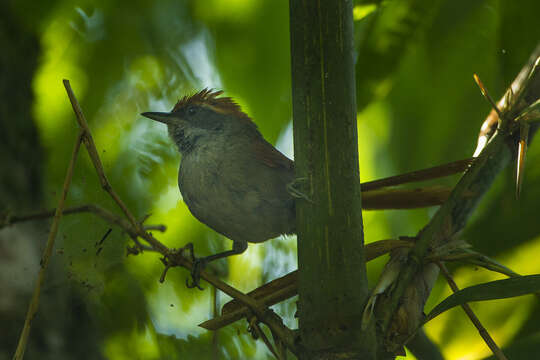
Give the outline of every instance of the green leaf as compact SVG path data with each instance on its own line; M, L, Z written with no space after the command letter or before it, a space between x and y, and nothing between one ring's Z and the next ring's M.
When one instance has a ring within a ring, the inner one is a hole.
M428 322L440 314L456 306L475 301L480 301L501 299L526 295L540 291L540 275L530 275L489 282L482 284L469 287L461 290L448 297L440 303L428 314L424 323Z

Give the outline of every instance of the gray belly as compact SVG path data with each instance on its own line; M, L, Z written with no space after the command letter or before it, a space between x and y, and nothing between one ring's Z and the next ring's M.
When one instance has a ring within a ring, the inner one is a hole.
M218 171L212 171L208 167L203 171L192 171L182 166L179 173L179 187L185 202L193 215L200 221L224 236L236 241L259 242L276 237L282 234L294 232L295 220L294 199L286 192L286 183L277 185L278 190L276 195L276 186L262 186L258 188L241 188L238 183L227 182Z

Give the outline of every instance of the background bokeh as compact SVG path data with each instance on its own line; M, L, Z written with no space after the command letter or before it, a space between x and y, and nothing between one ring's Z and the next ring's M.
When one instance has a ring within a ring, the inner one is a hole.
M230 247L231 243L194 219L182 201L176 182L180 157L167 136L165 126L139 116L142 111L168 111L180 97L205 87L222 89L237 100L258 125L264 137L292 158L291 106L288 2L283 0L128 1L64 0L4 0L0 5L0 93L5 101L0 105L2 180L0 187L0 210L18 214L55 207L78 129L61 80L69 79L86 115L111 184L139 219L150 214L146 224L166 224L167 232L154 234L173 249L193 241L198 254L209 254ZM509 1L500 0L355 1L358 123L361 178L365 181L472 156L479 127L490 109L471 78L476 71L495 98L500 97L540 40L540 2L533 0ZM98 243L111 226L89 213L63 218L40 310L31 335L27 359L218 359L271 358L264 346L246 334L247 323L239 322L212 335L196 325L212 316L214 300L221 304L229 299L206 286L204 292L185 288L186 270L171 269L164 284L158 282L163 266L154 253L126 257L127 236L115 227L98 253ZM521 200L515 201L512 167L502 172L461 236L476 248L522 274L539 273L540 217L540 143L531 142ZM48 231L48 222L12 226L0 232L0 289L0 360L12 357ZM532 351L540 352L540 307L536 298L528 297L471 305L485 326L512 359L528 359ZM296 239L289 236L250 246L246 253L214 266L215 271L234 286L246 291L296 268ZM459 307L428 323L426 332L449 359L483 359L491 354ZM415 234L434 214L434 208L414 211L364 212L366 242ZM101 189L85 149L78 160L67 206L94 203L119 213L114 204ZM453 265L455 280L461 287L503 277L483 270ZM289 326L296 326L294 299L276 307ZM438 282L428 303L428 309L451 293L442 281ZM369 263L370 284L374 284L386 258ZM438 183L452 184L456 178Z

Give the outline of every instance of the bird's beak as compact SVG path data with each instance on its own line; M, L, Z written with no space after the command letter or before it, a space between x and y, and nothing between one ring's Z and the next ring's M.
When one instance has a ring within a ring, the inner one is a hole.
M176 117L174 113L166 112L145 112L140 114L143 116L166 124L171 125L173 124Z

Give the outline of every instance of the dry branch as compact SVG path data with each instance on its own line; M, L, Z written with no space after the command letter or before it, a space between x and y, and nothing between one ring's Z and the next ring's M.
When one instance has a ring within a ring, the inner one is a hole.
M62 211L63 216L84 213L86 212L91 213L101 218L111 224L119 226L131 236L137 236L133 231L132 227L128 221L95 204L86 204L83 205L66 208ZM54 216L56 209L41 211L23 215L6 216L0 224L0 228L12 225L17 223L35 220L46 219ZM157 225L145 225L144 229L148 231L150 230L154 230L162 232L166 231L166 226L161 224Z
M497 359L502 360L507 360L506 357L485 328L481 323L477 316L474 313L469 305L466 303L461 306L471 321L477 329L479 333L486 343ZM438 262L437 266L438 265L443 275L446 279L449 285L453 292L458 292L459 288L443 263Z
M261 286L246 295L250 296L266 306L270 306L294 296L298 294L298 270L294 271ZM232 323L245 317L249 314L249 309L237 300L232 300L223 306L221 316L199 324L199 326L209 330L216 330ZM383 240L368 244L365 247L366 261L370 261L391 251L396 248L412 246L412 242L407 240L395 240Z
M39 300L42 286L44 282L46 273L53 249L55 240L57 233L65 202L69 189L73 175L73 170L80 148L81 143L85 135L83 129L79 134L73 149L71 158L68 167L63 186L61 195L54 215L54 219L48 237L47 244L40 262L40 269L38 274L38 278L36 283L31 301L29 305L25 321L13 359L16 360L21 360L23 359L33 319L37 312L39 304Z

